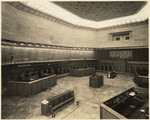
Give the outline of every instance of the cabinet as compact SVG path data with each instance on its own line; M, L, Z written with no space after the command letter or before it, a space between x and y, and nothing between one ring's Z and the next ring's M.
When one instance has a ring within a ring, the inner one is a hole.
M103 86L103 76L93 76L89 77L89 86L94 88L98 88L102 86Z

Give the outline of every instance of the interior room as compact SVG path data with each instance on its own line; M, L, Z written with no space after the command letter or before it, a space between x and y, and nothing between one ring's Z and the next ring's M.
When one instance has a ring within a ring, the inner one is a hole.
M149 1L61 1L37 0L35 1L1 1L1 87L1 118L4 119L149 119L149 28L149 17L150 5Z

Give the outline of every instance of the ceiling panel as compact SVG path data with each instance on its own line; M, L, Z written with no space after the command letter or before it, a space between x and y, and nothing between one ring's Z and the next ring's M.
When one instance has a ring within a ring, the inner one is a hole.
M71 1L73 2L52 2L59 6L67 10L80 17L85 19L97 21L101 21L115 18L127 16L132 15L136 13L140 10L141 10L144 5L146 5L146 1L126 1L120 2L122 1L110 2L103 2L105 1L97 2L75 2Z

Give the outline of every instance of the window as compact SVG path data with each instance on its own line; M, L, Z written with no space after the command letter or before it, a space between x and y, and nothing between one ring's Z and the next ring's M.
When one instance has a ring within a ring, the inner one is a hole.
M126 39L124 40L130 40L130 37L128 36L124 38Z
M131 37L131 32L133 31L126 31L122 32L110 33L111 40L113 41L117 41L130 40L132 36Z
M116 41L119 41L120 39L120 37L118 37L117 36Z

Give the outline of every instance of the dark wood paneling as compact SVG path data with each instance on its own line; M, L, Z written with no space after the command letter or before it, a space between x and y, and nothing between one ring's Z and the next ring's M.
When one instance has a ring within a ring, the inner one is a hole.
M133 59L131 60L140 61L148 61L148 57L149 53L148 50L150 49L145 49L147 48L143 49L138 49L132 50L133 52Z
M116 50L118 49L112 50L99 50L95 51L96 53L96 55L97 59L102 60L116 60L121 59L119 60L124 60L129 61L127 60L136 61L148 61L148 48L142 48L138 49L126 49L118 50L120 49ZM127 59L123 58L125 59L117 58L111 58L110 55L110 51L132 51L132 58Z
M46 47L45 48L31 47L26 47L16 46L2 45L2 64L11 64L16 63L14 64L23 63L41 62L50 62L54 60L58 61L77 60L93 60L94 58L94 51L92 50L79 50L65 49L57 48L59 49L54 49Z

